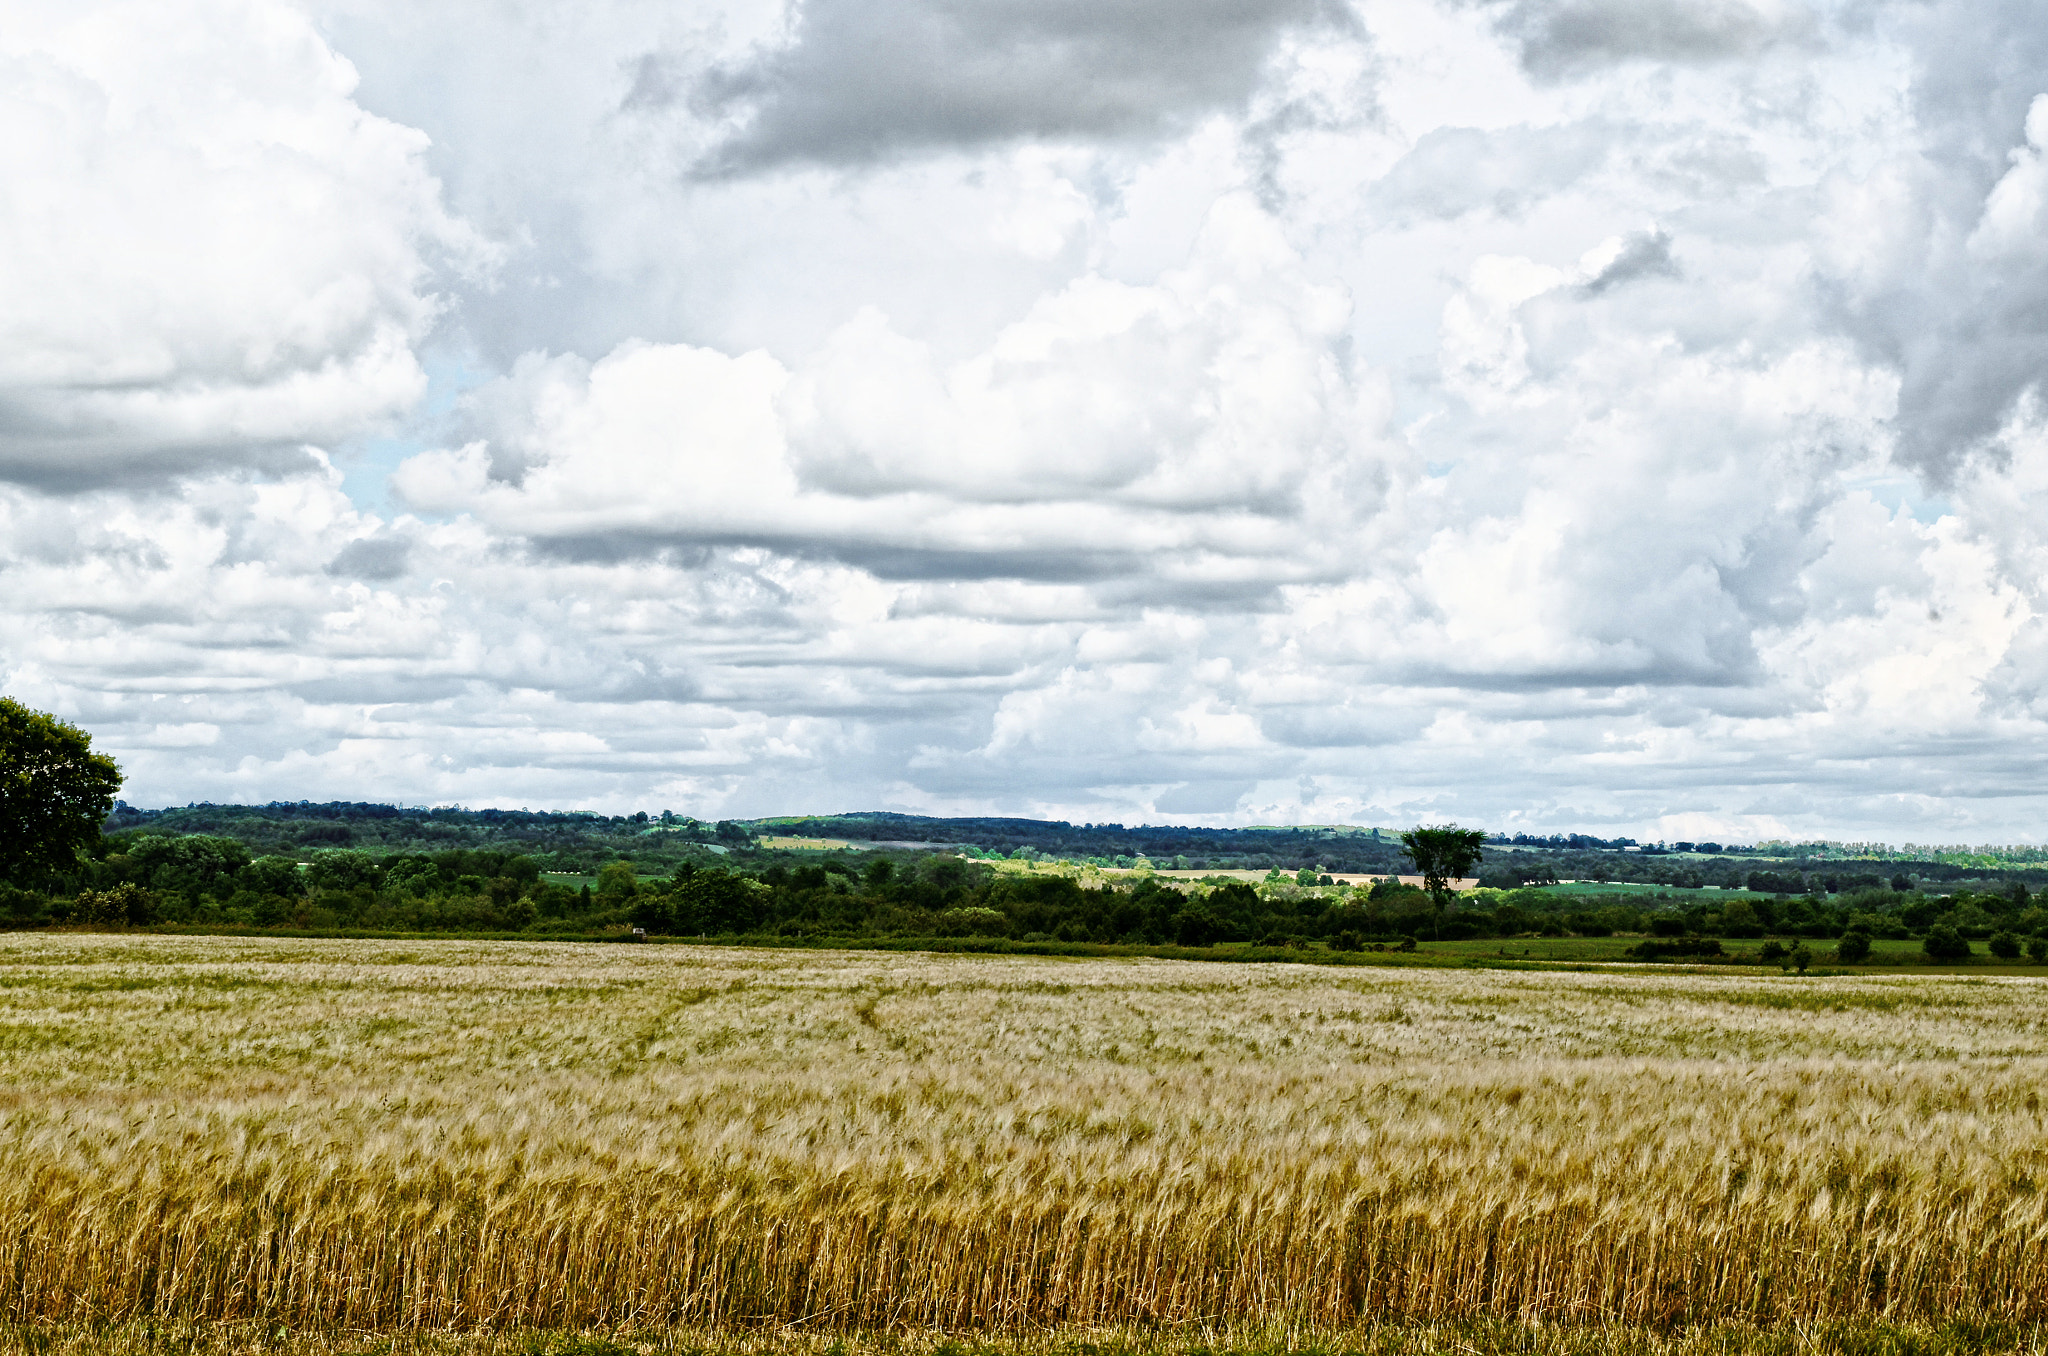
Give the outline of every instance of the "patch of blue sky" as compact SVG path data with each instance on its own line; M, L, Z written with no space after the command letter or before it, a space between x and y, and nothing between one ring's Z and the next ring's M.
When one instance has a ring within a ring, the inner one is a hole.
M399 503L391 493L390 478L402 462L411 456L449 443L462 395L492 378L496 374L471 364L466 356L430 351L421 356L428 379L428 391L419 404L388 432L357 438L333 450L332 460L342 473L342 491L359 510L389 518L408 511L427 518Z
M1894 475L1861 479L1849 482L1849 491L1865 493L1896 516L1901 511L1923 525L1931 525L1953 511L1949 500L1939 495L1929 494L1915 477Z

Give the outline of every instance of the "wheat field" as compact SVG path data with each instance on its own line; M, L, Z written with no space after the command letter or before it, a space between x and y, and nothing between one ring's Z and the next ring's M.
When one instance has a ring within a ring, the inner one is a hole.
M0 942L0 1325L205 1322L333 1331L630 1327L732 1332L1331 1331L1362 1323L1635 1325L2036 1322L2048 1316L2048 988L2033 980L1414 970L637 947L14 934Z

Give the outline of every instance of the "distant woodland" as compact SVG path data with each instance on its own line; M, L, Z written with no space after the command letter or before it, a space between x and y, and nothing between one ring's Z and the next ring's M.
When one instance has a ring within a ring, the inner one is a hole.
M2021 849L1986 864L1984 849L1956 850L1965 860L1852 855L1837 845L1639 844L1580 835L1489 840L1477 888L1446 906L1397 876L1412 870L1393 831L1345 827L1201 828L871 814L707 823L666 813L616 816L512 810L416 809L353 802L139 809L118 804L98 843L76 869L0 884L0 927L167 927L196 929L735 940L791 944L873 941L1197 948L1249 944L1343 950L1478 938L1638 936L1641 959L1714 959L1721 939L1847 940L1846 959L1868 940L1927 938L1929 954L1986 941L1995 956L2048 950L2048 917L2032 894L2048 884L2048 866ZM1622 881L1657 888L1619 894L1598 887Z

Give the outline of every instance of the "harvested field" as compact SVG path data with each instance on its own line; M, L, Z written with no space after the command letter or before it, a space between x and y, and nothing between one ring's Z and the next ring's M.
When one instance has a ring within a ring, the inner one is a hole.
M632 1326L1023 1332L1081 1327L1335 1331L1369 1320L1408 1323L2034 1323L2048 1311L2048 992L2039 980L1406 970L459 942L338 942L33 934L0 937L0 1319L15 1324L239 1322L328 1330Z

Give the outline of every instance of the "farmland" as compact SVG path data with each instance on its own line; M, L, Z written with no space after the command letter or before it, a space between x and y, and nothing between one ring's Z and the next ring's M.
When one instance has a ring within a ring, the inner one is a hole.
M1385 969L463 942L324 942L40 933L1 938L0 1317L13 1324L205 1321L328 1331L626 1327L1023 1333L1095 1327L1339 1330L1367 1319L1424 1324L1611 1323L2036 1322L2046 1307L2048 1009L2035 979Z

